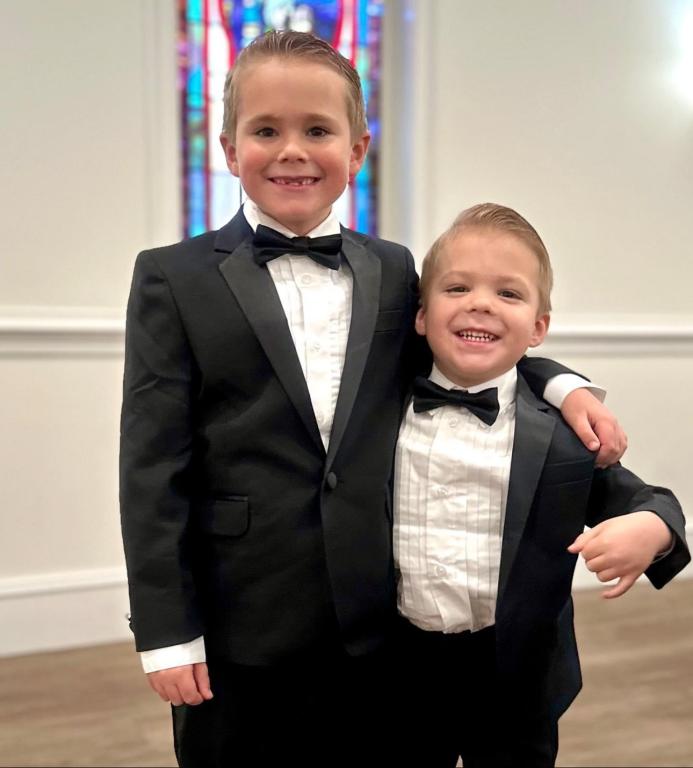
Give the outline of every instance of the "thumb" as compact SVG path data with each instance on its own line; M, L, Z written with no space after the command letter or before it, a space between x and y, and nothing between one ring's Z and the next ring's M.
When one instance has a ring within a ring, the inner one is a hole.
M199 692L206 701L214 697L211 690L207 664L203 662L204 663L195 663L193 666L193 675Z
M576 434L588 450L597 450L601 444L599 439L592 427L586 415L584 415L573 424L572 425Z

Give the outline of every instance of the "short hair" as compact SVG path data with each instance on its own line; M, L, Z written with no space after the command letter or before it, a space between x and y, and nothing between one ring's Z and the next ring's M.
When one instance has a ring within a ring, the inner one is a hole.
M551 292L553 284L553 273L549 255L544 243L535 229L526 219L513 209L494 203L482 203L464 210L455 219L450 227L436 239L426 255L422 265L420 284L421 304L425 305L439 256L462 231L473 229L480 230L493 230L511 234L527 245L537 258L539 266L538 290L539 294L539 311L541 315L551 311Z
M368 131L363 93L359 75L351 63L328 43L313 34L291 30L276 31L272 30L256 38L240 52L233 67L227 74L224 87L224 107L222 133L234 141L237 124L240 85L239 81L244 70L248 68L254 63L275 59L302 60L328 67L341 76L347 84L347 110L352 136L361 136Z

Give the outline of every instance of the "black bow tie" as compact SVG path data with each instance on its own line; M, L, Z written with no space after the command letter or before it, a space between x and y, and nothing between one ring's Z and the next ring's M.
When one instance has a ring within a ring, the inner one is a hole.
M341 254L342 238L340 234L312 238L308 237L299 237L289 238L274 230L263 225L258 225L253 240L254 259L260 266L284 254L307 255L318 264L335 270L339 268L341 261Z
M495 422L499 411L499 406L496 387L487 389L477 393L471 393L454 389L448 390L423 377L417 377L414 382L413 389L413 408L416 413L451 404L466 408L486 424L491 425Z

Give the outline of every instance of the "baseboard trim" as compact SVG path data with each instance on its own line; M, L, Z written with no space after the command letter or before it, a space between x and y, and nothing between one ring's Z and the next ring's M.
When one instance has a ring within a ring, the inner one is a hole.
M124 568L106 568L27 575L0 579L0 624L3 628L0 638L0 657L61 650L131 640L132 636L127 619L129 604Z
M90 646L132 640L127 619L129 605L125 570L117 567L0 578L0 624L3 628L0 638L0 657L4 657ZM577 568L573 584L574 590L597 589L604 588L580 561ZM693 579L693 567L689 565L676 579Z
M9 598L56 594L70 592L79 592L85 590L96 590L115 587L122 587L127 585L126 571L123 567L89 569L73 571L65 571L0 578L0 601Z

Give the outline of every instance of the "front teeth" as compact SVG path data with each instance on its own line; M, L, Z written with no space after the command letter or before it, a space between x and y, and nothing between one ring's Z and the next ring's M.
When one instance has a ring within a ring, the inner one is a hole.
M316 179L312 177L307 178L293 179L275 178L274 182L282 185L303 186L308 185L314 183Z
M484 341L488 342L496 340L496 336L487 333L467 331L462 331L457 334L461 337L468 340L479 341Z

